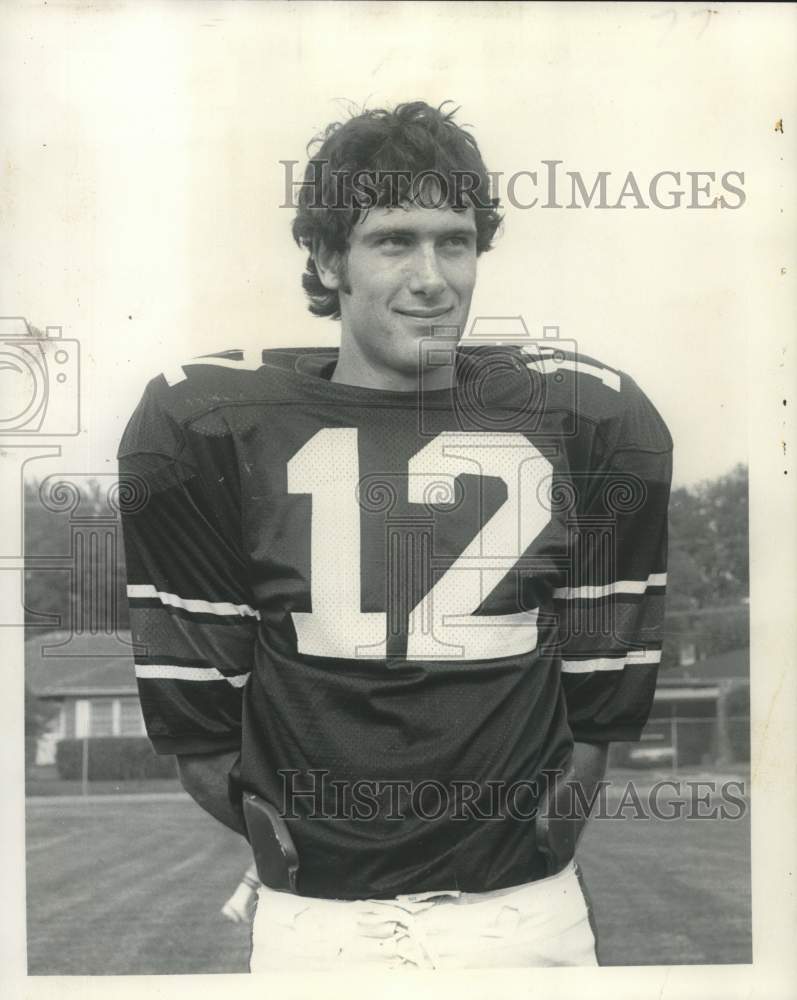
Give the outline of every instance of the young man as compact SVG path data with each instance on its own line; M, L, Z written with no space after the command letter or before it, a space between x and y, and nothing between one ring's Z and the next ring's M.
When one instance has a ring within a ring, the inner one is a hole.
M447 113L418 101L330 126L306 171L293 232L310 254L303 282L313 314L341 319L341 349L234 351L188 363L151 381L119 450L122 475L138 477L146 501L124 515L131 616L142 707L155 750L178 756L184 786L204 809L250 839L264 879L254 929L252 969L330 968L338 964L452 967L596 964L594 940L572 855L585 810L557 810L576 787L587 797L603 775L610 740L638 740L651 704L661 645L671 441L658 413L629 377L548 342L493 348L456 347L468 316L479 254L489 249L500 220L477 144ZM245 815L243 801L272 807Z

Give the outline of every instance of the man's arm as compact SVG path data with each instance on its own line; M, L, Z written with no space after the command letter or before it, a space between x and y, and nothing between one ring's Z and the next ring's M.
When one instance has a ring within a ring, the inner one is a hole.
M585 802L590 802L599 782L603 779L606 770L608 755L609 743L595 743L575 742L574 747L573 759L574 781L581 786Z
M228 789L228 777L237 757L237 750L214 754L178 755L179 776L184 788L199 806L224 825L246 837L245 829L242 821L231 805Z
M247 558L241 546L240 515L225 477L218 474L214 463L228 461L220 452L211 462L204 441L185 416L186 399L201 395L179 382L172 388L162 375L151 381L129 422L119 446L120 482L129 486L120 504L125 550L128 601L138 689L146 728L156 754L177 755L182 783L198 804L231 829L241 832L241 823L228 799L227 778L241 744L242 696L253 665L259 615L247 579ZM232 441L214 437L214 449L234 450Z
M536 824L537 847L548 858L549 873L557 872L573 857L579 839L587 822L593 799L605 774L608 756L609 742L597 743L575 742L570 772L566 775L557 775L554 786L548 790L548 799Z

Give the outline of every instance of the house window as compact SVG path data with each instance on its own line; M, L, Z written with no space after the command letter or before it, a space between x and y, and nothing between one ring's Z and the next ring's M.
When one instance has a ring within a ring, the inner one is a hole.
M48 728L53 737L56 741L65 738L67 734L66 708L63 702L59 704L57 715L52 719Z
M122 736L136 736L145 734L144 722L139 703L136 699L122 699L120 702L120 725L119 734Z
M75 705L75 736L79 738L86 737L131 736L147 735L138 699L134 697L122 697L85 700L76 700Z
M91 705L88 700L78 699L75 703L75 737L80 738L88 737L90 734L90 713Z
M50 719L45 730L39 737L37 741L35 761L36 765L51 765L55 763L57 743L66 736L66 713L64 705L60 704L56 715Z
M113 717L114 713L112 700L109 699L91 700L90 729L90 736L95 737L109 736L114 735Z

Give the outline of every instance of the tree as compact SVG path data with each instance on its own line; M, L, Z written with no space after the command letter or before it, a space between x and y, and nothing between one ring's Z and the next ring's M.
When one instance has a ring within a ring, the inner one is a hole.
M25 554L28 561L25 574L25 602L26 624L28 628L70 628L79 601L86 599L86 581L79 579L72 560L72 505L64 502L64 509L52 509L59 504L43 502L41 483L30 481L25 483ZM124 555L119 531L111 582L114 600L116 631L129 627L126 594ZM80 483L80 516L106 510L100 485L96 480L86 479ZM97 548L89 556L89 570L95 580L106 581L108 569L99 565L103 550ZM64 491L66 501L70 499L68 491Z
M694 487L674 489L671 496L667 614L665 629L670 641L666 643L662 663L664 667L678 664L681 643L693 643L700 657L744 646L749 643L749 612L747 604L749 581L748 528L748 472L745 466L737 465L730 473Z
M670 512L671 593L678 592L678 600L688 597L697 600L697 606L740 601L748 596L749 578L748 534L748 472L745 466L737 465L730 473L690 489L680 488L672 492Z

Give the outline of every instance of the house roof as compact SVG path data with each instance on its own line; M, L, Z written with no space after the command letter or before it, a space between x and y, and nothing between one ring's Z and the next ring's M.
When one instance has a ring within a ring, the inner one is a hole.
M137 691L130 632L120 632L118 636L96 635L77 636L64 631L41 634L35 633L25 643L25 663L26 683L34 695L41 697L116 695L135 695Z

